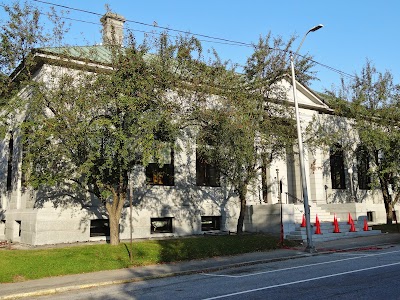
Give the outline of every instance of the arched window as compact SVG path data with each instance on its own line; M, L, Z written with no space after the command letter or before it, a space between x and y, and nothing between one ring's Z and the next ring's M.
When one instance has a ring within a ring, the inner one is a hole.
M345 182L344 161L344 157L342 147L340 144L335 144L330 150L330 163L331 175L332 189L346 189Z
M357 149L356 153L357 161L357 169L358 181L358 185L361 190L370 190L371 188L371 177L368 173L370 160L369 159L369 154L366 147L364 145L360 145Z

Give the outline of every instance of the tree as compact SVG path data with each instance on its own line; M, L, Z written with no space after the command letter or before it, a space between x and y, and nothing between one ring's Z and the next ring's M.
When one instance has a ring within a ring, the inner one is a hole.
M147 165L151 159L156 159L161 165L164 151L175 147L175 138L178 132L180 112L179 99L187 93L189 80L196 78L193 72L202 72L199 66L197 71L190 72L190 67L195 65L193 57L199 46L198 40L188 37L181 37L171 42L165 34L156 39L137 44L133 35L130 35L124 48L112 42L104 46L90 47L65 47L63 51L50 48L34 49L20 59L24 64L28 58L34 68L36 63L34 54L38 51L44 55L58 56L62 66L52 66L50 71L43 70L44 74L36 81L29 73L19 85L26 92L7 100L3 110L3 129L10 125L10 116L18 116L16 124L22 137L23 165L23 178L26 185L31 186L42 199L54 194L57 198L52 200L55 205L71 203L71 199L85 206L93 199L86 194L93 195L103 206L108 216L110 224L110 242L113 246L119 243L119 224L123 208L127 201L129 175L135 165ZM107 56L107 61L97 61L93 58ZM38 11L34 10L34 21L39 16ZM26 16L31 15L33 11L26 11ZM37 45L33 36L32 46ZM10 70L15 65L10 64Z
M10 125L11 116L17 116L15 124L22 137L24 182L35 189L37 194L57 193L56 203L70 203L71 198L86 206L86 194L94 195L103 206L110 220L110 243L116 245L119 241L119 224L123 207L126 202L129 177L134 165L147 165L154 157L161 165L165 148L174 148L174 141L180 129L195 118L200 126L199 149L205 152L220 169L238 193L241 203L241 211L238 221L238 233L242 231L248 186L257 176L261 164L270 162L291 143L294 127L287 110L282 106L286 93L279 84L288 73L288 52L294 39L285 44L280 38L273 40L273 48L269 47L270 35L259 41L245 68L245 74L239 75L218 59L205 61L199 41L189 36L180 37L171 42L164 34L158 39L138 45L132 34L124 48L111 43L104 46L92 47L66 47L59 50L49 48L31 49L39 45L40 38L33 37L30 46L18 60L24 67L17 77L5 78L10 84L19 83L15 91L25 91L6 100L3 112L3 129ZM35 80L31 71L36 66L35 53L63 58L61 66L53 66L46 75L47 81ZM299 63L303 72L299 72L304 82L313 77L308 72L310 63ZM204 104L216 95L221 100L209 109L204 109ZM34 9L33 14L34 23L40 14ZM206 146L210 140L215 142L211 148ZM28 31L17 32L22 38ZM97 60L105 54L107 61ZM60 25L55 27L57 32L62 32ZM23 15L32 15L32 11L26 11ZM188 102L192 100L197 101L197 105ZM194 116L186 118L193 110ZM62 190L65 197L60 196Z
M261 171L293 145L295 138L295 124L286 101L287 92L281 83L289 73L289 50L295 38L286 43L280 38L273 39L270 34L264 38L260 38L258 44L254 46L254 52L249 58L244 68L244 74L240 77L234 69L220 74L222 78L218 80L220 88L217 92L219 98L214 106L200 107L198 111L199 129L197 150L204 159L217 167L224 176L226 180L237 192L240 202L240 212L237 225L237 233L242 233L246 206L246 199L250 185L260 176ZM314 77L309 72L312 64L307 63L309 57L303 57L300 64L303 67L299 71L304 84Z
M325 130L329 126L328 121L319 124L318 133L312 136L318 136L319 143L330 146L339 141L348 141L343 150L351 151L354 156L358 154L353 151L361 149L369 163L368 174L372 178L371 187L375 188L379 187L382 192L386 213L387 224L391 224L393 219L392 211L400 196L400 184L399 180L400 168L400 135L399 131L400 111L399 101L400 97L400 86L393 83L393 75L388 71L382 73L377 71L371 62L367 61L360 74L355 74L354 79L342 83L340 90L329 92L329 103L335 110L336 115L346 119L348 124L351 124L351 128L356 134L354 138L346 132L338 131L335 135ZM359 144L358 148L354 150L354 144Z
M0 99L2 104L15 95L24 84L25 80L29 81L32 76L33 60L31 54L34 48L48 46L62 41L63 35L68 32L68 28L60 18L64 13L57 14L52 7L48 13L43 13L36 7L27 2L21 3L16 1L12 4L2 4L2 7L9 18L0 23ZM43 25L45 21L50 21L48 30ZM24 72L19 72L18 66L20 68L23 61ZM14 80L16 75L19 75L18 80Z

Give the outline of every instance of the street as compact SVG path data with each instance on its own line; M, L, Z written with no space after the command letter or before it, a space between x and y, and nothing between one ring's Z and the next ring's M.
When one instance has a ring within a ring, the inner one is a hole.
M160 299L322 299L400 299L400 287L398 279L400 272L400 245L386 245L380 247L362 248L350 251L342 251L281 261L222 270L217 272L174 277L83 290L36 298L35 299Z

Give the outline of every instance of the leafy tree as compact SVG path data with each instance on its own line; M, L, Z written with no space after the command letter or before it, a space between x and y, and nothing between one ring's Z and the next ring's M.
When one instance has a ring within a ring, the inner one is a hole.
M371 188L381 188L385 207L387 223L391 225L393 218L392 213L394 206L400 198L400 184L399 180L400 168L400 134L398 129L400 118L400 108L399 103L400 87L393 82L393 75L388 71L378 72L371 62L367 61L360 73L347 82L343 82L339 90L328 92L329 103L335 110L337 117L345 118L351 129L355 131L356 136L349 135L347 131L338 130L335 134L326 129L333 118L329 118L324 122L319 123L318 133L313 136L318 138L318 143L331 146L338 141L345 142L344 149L355 155L354 148L355 143L361 146L370 163L368 173L372 177Z
M9 127L11 119L24 121L14 125L20 127L23 147L23 169L25 182L41 193L66 191L66 203L72 198L83 203L85 192L94 195L103 205L110 219L110 234L111 244L119 243L119 224L123 207L126 202L129 175L135 164L147 165L154 156L161 164L165 148L174 148L174 141L188 112L195 111L194 116L200 126L199 147L218 167L238 193L241 203L241 211L238 221L238 233L242 231L248 186L256 177L262 164L268 164L284 150L292 141L293 124L286 109L281 105L286 98L286 92L279 84L288 73L288 52L294 39L285 44L281 39L274 39L273 48L269 47L270 35L260 40L241 75L226 69L227 65L216 59L205 63L200 43L192 37L181 37L172 42L164 35L152 43L136 44L132 35L124 48L109 46L86 48L65 48L62 52L49 48L39 49L42 54L58 55L66 59L63 66L55 66L45 77L47 81L33 80L33 72L36 62L33 49L47 41L46 35L28 36L33 32L38 33L40 14L36 8L23 11L16 5L10 12L17 11L15 20L1 30L2 42L5 46L2 55L2 99L11 93L5 92L10 85L19 84L12 89L26 92L6 99L3 114L3 128ZM12 56L19 51L9 50L13 36L20 37L20 47L22 55ZM303 61L300 72L303 83L313 77L307 72L311 65ZM17 78L6 76L19 62L24 68ZM109 61L92 64L105 51ZM55 17L55 32L61 33L60 19ZM182 99L197 100L197 106L188 106ZM220 100L214 105L207 105L216 94ZM20 19L27 22L26 27L17 25ZM25 47L24 40L29 37L29 46ZM207 146L211 140L212 148Z
M10 116L17 116L16 124L22 137L23 155L23 179L26 185L34 188L39 199L55 194L54 205L71 204L71 198L85 206L93 199L84 195L94 195L103 206L110 220L110 244L119 244L119 224L123 208L126 203L129 177L134 165L140 164L146 166L154 157L161 165L165 149L173 149L180 124L179 118L182 107L180 101L190 89L191 82L201 74L204 67L194 58L200 46L196 39L189 37L181 37L172 42L164 34L158 39L146 40L141 44L136 44L134 36L130 34L125 47L114 46L112 40L109 45L93 47L72 47L31 49L39 44L40 38L32 37L31 46L14 60L24 63L29 59L31 68L36 66L35 50L45 55L59 55L61 66L53 65L50 69L44 68L39 78L33 78L29 70L23 70L26 76L20 85L25 92L8 100L3 111L3 128L10 126ZM24 20L33 15L33 21L28 21L30 27L35 25L40 15L36 9L22 12ZM12 61L13 57L4 56L9 65L4 65L12 70L15 65ZM9 31L23 36L25 31ZM3 36L9 37L7 31Z
M25 162L31 166L29 180L34 187L49 186L60 188L67 181L71 183L69 187L76 185L95 195L105 207L110 221L110 244L119 243L119 224L123 207L126 202L129 175L134 165L139 164L146 165L153 156L160 157L163 150L174 147L175 124L171 123L176 111L173 104L165 98L169 83L165 76L157 76L161 68L159 60L145 60L146 48L132 44L126 48L113 59L112 70L102 74L79 74L79 80L68 74L61 77L52 77L59 81L49 88L45 85L39 85L35 87L27 109L25 126L32 132L26 136L25 148L27 153ZM166 65L164 70L168 70L170 66Z
M244 68L244 74L240 76L236 74L234 69L220 74L221 78L215 82L220 82L220 89L217 93L219 97L214 106L200 107L198 111L198 118L200 126L198 138L198 152L210 163L214 164L225 177L226 181L233 187L239 196L240 202L240 212L237 225L237 232L242 233L246 206L246 200L249 188L254 181L269 164L292 146L295 138L295 124L286 101L287 89L281 84L289 72L289 51L295 38L286 43L280 38L273 39L270 34L260 40L254 47L254 52L249 58ZM309 72L312 64L307 63L309 57L303 57L299 65L303 67L298 70L304 84L313 78L313 74Z
M67 31L69 30L60 17L65 13L57 14L52 7L48 13L43 13L36 7L27 2L20 3L18 0L13 3L1 5L8 17L0 23L0 103L3 103L14 96L20 89L24 82L32 77L34 64L32 55L30 55L35 48L47 46L60 42ZM43 25L47 21L51 21L49 29L45 29ZM23 65L24 73L20 70ZM17 75L19 76L18 80L14 80Z

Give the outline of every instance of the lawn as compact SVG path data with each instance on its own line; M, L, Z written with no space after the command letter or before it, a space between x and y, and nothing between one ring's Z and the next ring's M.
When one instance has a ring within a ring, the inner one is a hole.
M122 243L116 247L108 244L101 244L45 249L14 250L0 249L0 283L15 282L46 277L100 271L171 262L205 258L210 257L232 255L250 252L274 250L279 247L279 239L270 235L258 234L245 235L203 236L174 239L135 241L133 245L133 258L131 263L129 254L130 244ZM284 241L289 246L295 243Z

